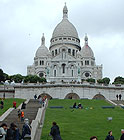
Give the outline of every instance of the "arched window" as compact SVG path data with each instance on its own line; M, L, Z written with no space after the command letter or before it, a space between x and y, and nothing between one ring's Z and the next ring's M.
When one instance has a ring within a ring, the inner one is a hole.
M73 50L72 55L75 56L75 50Z
M56 70L54 70L54 77L56 77Z
M41 59L40 61L40 66L41 64Z
M52 51L52 56L54 56L54 51Z
M57 48L55 51L55 55L57 55Z
M41 64L44 65L44 61L41 61Z
M62 64L62 73L65 73L65 65L67 64Z
M72 71L72 78L74 74L73 71L72 69Z
M87 59L85 62L85 65L89 65L89 61Z
M71 49L68 49L68 53L71 54Z

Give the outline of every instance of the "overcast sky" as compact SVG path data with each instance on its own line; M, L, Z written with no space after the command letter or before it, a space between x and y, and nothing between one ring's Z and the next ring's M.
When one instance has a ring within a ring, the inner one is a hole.
M87 32L89 40L89 45L92 49L95 55L96 62L97 66L103 64L103 77L107 77L111 78L111 83L115 77L120 76L124 76L124 14L124 0L62 0L0 0L0 68L2 68L4 72L10 75L17 74L19 73L23 75L27 75L27 65L32 65L36 50L37 50L41 43L42 33L45 33L46 45L49 49L50 44L50 40L54 29L58 23L62 20L62 12L65 2L67 3L69 20L76 27L79 37L81 41L81 47L84 43L84 36Z

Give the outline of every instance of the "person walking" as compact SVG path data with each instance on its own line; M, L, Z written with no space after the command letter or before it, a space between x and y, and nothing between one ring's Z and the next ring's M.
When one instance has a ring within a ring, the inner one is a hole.
M122 95L120 93L119 96L119 100L121 100Z
M10 127L7 131L6 140L20 140L20 135L19 130L15 124L13 122L12 124L11 122Z
M122 136L121 134L120 140L124 140L124 129L121 129L121 130Z
M26 123L23 125L22 132L22 140L27 140L31 139L31 126L29 125L29 121L27 117L24 121Z
M3 123L0 127L0 140L5 140L6 132L7 128L7 124Z
M90 140L98 140L96 136L92 136L91 138L90 136Z
M105 140L114 140L114 136L112 136L112 131L109 131L108 133L108 137L107 135Z
M119 98L118 94L116 96L118 102L118 96Z
M35 94L34 97L35 101L37 98L37 94Z
M13 101L13 108L17 109L16 108L16 101Z
M21 111L21 120L23 123L24 119L24 111Z
M3 98L0 103L1 110L2 109L4 108L4 103Z
M60 134L59 126L58 126L56 122L53 122L52 124L53 126L51 128L50 135L52 136L53 140L62 140Z
M19 109L18 112L18 119L20 122L21 114L21 109Z

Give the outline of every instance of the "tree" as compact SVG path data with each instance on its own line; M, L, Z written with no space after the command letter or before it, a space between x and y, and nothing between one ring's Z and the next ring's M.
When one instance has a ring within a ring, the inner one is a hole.
M3 81L5 81L4 76L3 70L1 68L0 71L0 82Z
M104 84L109 84L110 82L110 78L106 77L102 79L102 80Z
M16 83L21 83L23 79L23 76L21 74L18 74L10 76L10 80L15 82Z
M46 79L43 77L41 78L36 75L28 75L24 77L24 82L27 83L37 83L37 82L41 83L46 82Z
M102 84L103 82L103 80L102 79L98 79L97 82L97 83Z
M95 79L91 78L85 80L90 83L95 83Z
M97 82L97 83L101 84L105 84L105 85L110 83L110 78L106 77L102 79L98 79Z
M124 78L119 76L115 78L113 83L111 84L124 84Z

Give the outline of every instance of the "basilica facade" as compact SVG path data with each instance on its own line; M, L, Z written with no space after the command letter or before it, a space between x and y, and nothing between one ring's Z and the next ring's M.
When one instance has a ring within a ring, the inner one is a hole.
M71 81L79 82L83 81L85 79L92 78L96 80L102 78L102 65L96 65L95 60L94 54L92 50L89 46L88 43L88 38L86 34L84 38L84 44L82 48L80 45L80 39L79 39L77 31L73 24L68 20L68 10L66 4L63 9L63 18L61 22L56 26L53 32L52 37L50 41L50 45L49 50L45 45L45 39L44 34L41 39L41 44L39 48L37 50L34 58L34 62L33 65L27 67L27 74L36 75L40 76L41 77L45 77L47 80L47 82L73 82Z

